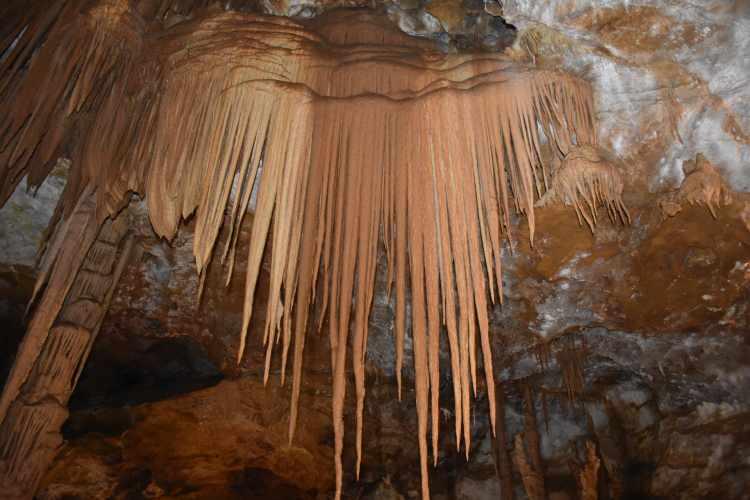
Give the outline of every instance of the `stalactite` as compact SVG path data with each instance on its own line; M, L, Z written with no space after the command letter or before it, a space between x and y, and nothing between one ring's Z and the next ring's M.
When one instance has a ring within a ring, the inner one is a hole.
M0 94L0 105L10 111L0 126L2 196L26 173L38 181L47 171L36 166L50 163L69 136L76 135L65 214L74 210L79 193L96 194L96 222L118 211L135 191L145 197L152 226L158 235L173 239L182 220L195 216L194 255L199 274L211 263L225 212L230 213L230 240L219 256L232 268L238 232L254 189L258 194L247 258L245 303L238 360L244 352L263 252L268 243L272 250L264 342L266 354L263 378L268 379L275 346L282 350L282 379L293 342L291 440L297 416L304 342L311 301L320 304L320 325L328 324L331 353L337 498L341 496L345 398L348 348L355 378L357 473L361 462L366 349L378 243L387 248L391 286L396 296L396 374L401 395L404 340L406 336L407 286L410 290L423 496L428 497L428 438L437 459L440 330L446 326L455 401L457 445L470 453L471 393L477 394L478 367L483 367L493 433L496 417L488 306L502 297L502 240L509 235L511 214L524 213L534 242L534 202L545 193L548 174L541 160L539 129L566 159L551 188L560 195L572 197L580 217L593 224L598 201L624 217L619 177L597 166L594 174L565 175L591 159L577 153L577 145L597 143L590 86L570 75L518 66L499 54L442 55L378 23L320 22L317 33L288 20L210 10L163 31L146 32L141 13L125 0L104 0L81 7L80 0L68 0L43 45L36 37L30 42L41 48L7 79L9 91ZM51 239L44 276L54 267L67 228ZM88 313L83 300L66 313L77 321ZM93 293L95 286L84 281L78 291Z
M524 435L527 450L531 460L531 467L536 475L534 475L535 489L537 490L541 489L543 499L545 497L544 472L544 465L541 454L541 448L540 439L532 389L528 383L523 383L521 389L523 397Z
M680 212L685 204L703 206L716 218L718 208L731 204L733 200L732 190L727 186L716 167L707 160L703 154L698 153L694 159L683 162L683 170L685 177L678 191L668 194L658 203L662 211L666 216L673 216Z
M622 199L623 181L620 172L594 146L582 145L570 149L552 180L550 188L536 205L543 206L554 203L562 203L573 206L581 224L585 222L593 233L597 220L597 207L604 205L612 222L630 223L630 216Z
M586 346L582 343L579 345L574 337L570 336L561 340L562 346L555 354L563 376L562 381L566 390L568 401L572 402L577 400L582 393L584 388L584 375L583 370L586 354Z
M0 204L4 203L24 174L28 174L30 186L41 184L63 151L71 146L75 136L85 134L91 120L76 118L96 111L118 82L123 82L140 47L144 22L130 9L126 0L104 0L94 3L83 0L57 0L52 2L37 2L36 8L24 7L26 14L6 39L13 39L13 43L4 42L9 53L0 62L0 100L4 111L0 120ZM71 196L68 208L72 207L85 182L81 182L78 189L67 189ZM73 171L73 184L84 171Z
M543 372L547 370L551 356L551 346L549 341L542 340L534 346L534 353L541 371Z
M704 205L716 219L716 209L722 206L729 205L732 201L732 191L727 187L717 169L700 152L692 162L685 162L683 167L686 177L681 186L679 196L690 204Z
M584 467L582 468L578 477L578 482L582 500L598 500L598 489L599 485L598 478L600 463L596 450L596 446L590 441L586 441L586 459Z
M523 485L529 500L546 500L546 496L543 477L539 473L533 466L529 464L524 446L524 437L522 432L515 436L513 458L522 480Z
M549 417L548 398L547 391L543 390L539 392L541 393L542 413L545 426L545 431L549 433Z
M496 433L493 439L493 448L496 470L497 475L500 483L501 498L504 500L514 500L514 494L511 457L508 452L508 438L505 425L505 392L502 384L497 384L496 391L496 408L497 414Z

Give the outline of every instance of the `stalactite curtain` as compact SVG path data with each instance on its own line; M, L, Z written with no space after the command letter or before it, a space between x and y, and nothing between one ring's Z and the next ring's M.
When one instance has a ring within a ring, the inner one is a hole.
M0 202L6 199L25 174L33 184L41 183L55 158L66 153L74 161L60 213L68 213L82 193L94 190L100 222L126 205L133 191L145 197L155 233L171 240L183 220L195 215L194 253L199 274L214 260L233 265L240 226L256 184L258 191L246 272L241 358L250 321L262 255L268 241L272 246L270 289L264 334L267 380L275 346L281 350L282 380L292 351L292 405L289 428L291 441L297 419L303 352L312 301L323 311L315 323L328 331L331 353L337 496L342 486L343 409L348 365L353 370L356 406L357 475L360 468L368 326L379 242L385 244L390 291L395 295L397 371L399 394L406 332L407 286L411 289L411 318L423 492L427 498L428 428L436 464L439 426L439 352L448 348L453 386L456 443L469 454L472 393L476 395L479 369L484 372L493 428L495 416L488 306L502 298L501 260L503 240L509 236L511 214L524 213L534 237L534 202L548 190L549 174L542 161L543 141L561 157L575 144L596 144L591 92L586 83L567 74L519 67L497 54L444 55L385 26L348 12L307 28L288 20L207 9L195 12L193 18L165 30L143 12L164 13L163 5L144 9L141 2L62 0L26 9L11 1L12 26L0 32L0 107ZM229 214L229 239L217 249L217 239L225 214ZM45 262L52 263L60 245L50 245Z

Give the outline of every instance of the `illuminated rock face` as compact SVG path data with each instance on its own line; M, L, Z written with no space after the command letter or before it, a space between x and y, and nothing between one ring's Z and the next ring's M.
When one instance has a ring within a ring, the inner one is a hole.
M634 223L626 230L602 221L593 234L577 223L573 209L537 209L535 249L528 248L525 222L511 221L516 251L503 253L504 304L488 317L495 354L495 378L505 390L506 439L510 447L524 427L523 382L532 388L547 492L577 492L580 475L569 466L571 460L583 462L586 442L596 443L608 491L640 496L741 498L748 482L741 469L748 456L746 430L748 410L742 395L748 392L746 331L748 312L748 199L740 193L710 204L716 218L704 206L684 204L669 217L660 207L681 197L659 192L674 181L662 174L702 150L736 190L742 163L722 160L730 144L741 160L744 146L734 124L747 118L740 106L743 88L718 92L725 103L703 95L687 79L673 97L638 84L652 77L613 77L662 71L662 62L640 63L655 50L639 29L624 37L628 25L671 26L668 9L596 9L594 1L581 7L582 16L563 17L565 9L536 10L517 1L528 17L545 23L533 26L513 17L537 65L555 64L558 49L573 45L563 56L569 69L590 57L595 63L578 69L594 86L602 141L625 159L624 194ZM117 297L84 383L93 401L103 391L117 392L118 382L101 389L96 374L112 373L106 360L122 356L119 367L134 366L157 381L187 379L210 383L217 367L226 375L242 374L255 382L231 381L194 394L125 410L75 412L68 435L75 438L43 483L42 494L52 498L68 493L107 498L112 494L175 495L189 492L214 498L263 494L315 495L312 490L331 492L335 486L330 467L334 450L327 418L302 423L293 450L285 448L289 396L271 379L272 396L257 383L264 361L262 340L273 264L261 260L255 313L249 326L247 357L239 368L234 364L245 299L241 286L252 227L248 220L237 224L237 261L230 291L223 290L224 276L209 267L201 312L194 312L199 282L193 269L194 226L181 229L172 247L153 239L147 214L138 221L147 242L147 256L130 270ZM344 494L416 494L420 489L410 339L406 337L403 403L395 402L393 337L397 303L387 292L388 275L383 254L374 278L367 363L368 393L363 415L365 437L360 483L354 482L354 432L345 433ZM442 432L439 468L430 474L433 494L476 499L498 491L487 406L482 400L473 405L472 461L454 460L452 432ZM329 412L328 372L331 364L327 337L308 336L299 417ZM715 42L698 40L683 51L695 64L721 61L730 50L700 52ZM204 421L220 437L216 444L218 459L201 458L203 427L191 423ZM533 32L547 38L550 26L570 37L565 43L555 38L546 46L552 53L533 48ZM237 417L236 435L222 423L223 414L197 411L203 405L220 406ZM451 429L452 393L439 394L446 429ZM441 382L450 388L448 352L442 352ZM706 132L721 134L727 122L733 138L712 143ZM186 419L173 434L165 433L159 422ZM270 410L270 415L246 410L248 400ZM512 482L519 491L526 484L514 466ZM276 485L278 494L256 490L259 482ZM534 347L542 338L552 345L549 355ZM84 432L97 424L107 438ZM135 385L134 394L149 389L148 381ZM678 105L688 110L682 118L672 116ZM346 413L348 428L354 429L355 415ZM734 33L719 23L713 33ZM741 68L742 61L731 61L726 68ZM570 22L581 23L571 36ZM655 80L670 79L672 69ZM582 359L568 352L585 351ZM227 239L222 232L218 249Z

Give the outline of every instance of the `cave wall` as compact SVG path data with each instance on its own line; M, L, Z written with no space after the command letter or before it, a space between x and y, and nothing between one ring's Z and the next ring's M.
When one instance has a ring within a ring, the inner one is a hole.
M506 0L498 11L493 2L396 2L385 6L392 20L406 32L439 40L446 50L491 46L510 29L496 19L499 14L519 31L509 55L544 67L563 68L590 80L595 87L601 142L621 158L633 223L626 228L603 221L594 234L578 223L571 208L539 209L536 246L529 247L524 221L515 221L514 246L505 249L505 303L491 312L497 377L506 396L506 429L511 438L524 429L522 386L531 386L537 415L548 491L575 498L577 487L570 463L582 461L586 442L595 442L606 473L604 495L637 498L743 498L750 485L750 366L750 198L750 49L750 16L746 2L606 1L587 0L539 2ZM239 367L234 363L242 308L241 272L225 292L219 275L209 274L207 292L199 306L188 225L171 245L157 239L136 206L136 218L144 252L125 272L83 378L66 432L68 444L43 482L40 499L76 495L85 498L184 496L196 498L243 498L283 493L291 498L325 496L332 487L332 448L327 339L308 341L300 441L288 448L285 443L288 391L274 378L266 389L260 385L262 313L254 320L247 357ZM363 478L346 477L346 495L374 498L413 497L419 491L413 398L410 391L399 404L393 389L392 305L379 278L369 346ZM34 196L20 187L0 213L0 259L3 315L16 323L33 276L34 251L64 180L64 164ZM479 401L474 421L475 446L468 462L443 443L439 465L432 478L435 498L496 498L499 491L485 402ZM701 152L734 191L730 202L717 208L715 216L704 206L680 202L675 193L686 177L683 166ZM314 2L265 5L275 13L312 16L330 6ZM662 206L678 199L678 211L664 211ZM525 494L516 470L516 498ZM243 228L240 244L246 243L250 226ZM344 461L353 463L352 442ZM258 491L260 482L272 489Z

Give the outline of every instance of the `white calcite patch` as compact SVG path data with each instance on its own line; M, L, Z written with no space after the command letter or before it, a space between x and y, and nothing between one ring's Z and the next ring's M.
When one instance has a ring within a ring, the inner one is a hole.
M730 134L723 127L727 117L727 110L717 109L706 107L702 109L690 109L684 115L678 126L683 142L674 142L660 162L659 175L654 181L655 188L659 185L678 186L685 177L681 166L685 161L692 160L697 153L703 153L706 158L720 169L724 178L733 190L750 192L750 146L734 140Z
M674 188L683 180L682 163L700 153L719 168L732 189L750 192L750 40L750 8L739 2L708 0L701 2L685 2L673 0L554 0L547 2L527 0L509 0L504 3L504 13L507 20L522 29L542 24L560 33L572 42L572 47L562 51L564 68L590 80L594 87L602 143L624 158L632 155L639 145L651 139L654 131L661 131L667 146L664 154L651 171L654 177L647 180L653 190ZM626 13L637 7L655 8L669 24L664 46L648 51L609 46L595 30L584 30L577 21L585 14L594 16L611 8L624 8ZM693 83L677 82L667 74L659 74L662 62L678 64L683 76ZM666 131L672 126L668 121L673 103L683 111L676 124L680 137ZM733 121L737 123L739 131L726 126ZM695 33L694 37L684 37L687 28ZM675 85L684 85L679 91ZM674 103L664 100L674 98Z

